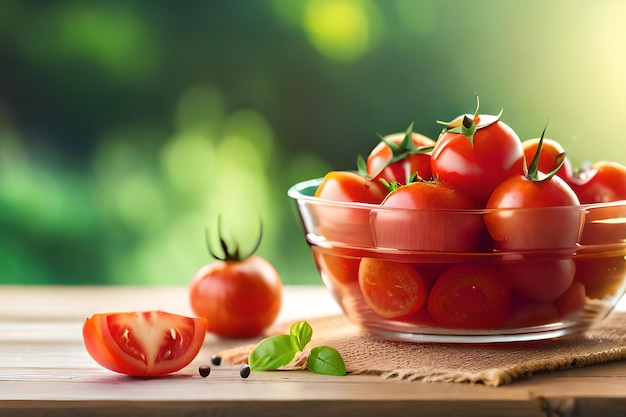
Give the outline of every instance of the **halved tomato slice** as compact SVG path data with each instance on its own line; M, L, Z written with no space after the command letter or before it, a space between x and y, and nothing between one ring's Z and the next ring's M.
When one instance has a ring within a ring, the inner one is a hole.
M176 372L190 363L201 349L207 330L207 324L205 318L193 318L160 311L147 311L145 312L123 312L95 314L86 320L83 326L83 336L85 347L92 358L102 366L113 371L133 376L144 377L160 376Z

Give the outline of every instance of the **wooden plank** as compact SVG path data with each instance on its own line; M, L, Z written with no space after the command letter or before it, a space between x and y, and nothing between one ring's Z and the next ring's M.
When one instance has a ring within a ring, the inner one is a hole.
M0 415L52 416L85 415L191 416L217 414L221 416L257 415L262 416L312 415L341 416L356 414L363 416L402 414L473 416L596 415L601 409L603 417L626 414L626 362L618 362L544 374L497 388L468 384L386 381L377 376L359 375L336 377L318 375L305 371L254 372L245 380L240 377L236 366L213 367L210 377L202 378L197 374L197 366L209 362L212 353L244 342L208 336L202 351L192 364L177 374L162 378L138 379L115 374L100 367L88 356L82 344L81 328L84 318L96 311L161 309L187 315L186 288L36 287L0 287ZM287 287L286 304L279 320L285 321L336 313L340 310L323 287Z

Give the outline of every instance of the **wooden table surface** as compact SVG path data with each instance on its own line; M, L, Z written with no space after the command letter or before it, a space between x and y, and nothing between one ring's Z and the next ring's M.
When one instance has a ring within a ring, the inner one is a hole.
M397 415L486 416L626 416L626 361L542 374L498 388L469 384L390 381L377 376L349 375L345 377L322 376L305 371L253 372L248 379L240 378L237 367L224 366L212 367L211 375L205 380L198 375L198 365L209 363L212 354L226 347L240 345L242 341L223 341L209 334L198 357L180 372L167 377L151 379L135 379L116 374L100 367L88 355L83 347L81 328L85 318L96 312L158 309L189 315L186 288L140 287L40 287L0 286L0 416L26 415L31 416L198 416L202 415L235 416L377 416ZM278 320L286 321L340 312L337 306L324 287L285 287L285 305Z

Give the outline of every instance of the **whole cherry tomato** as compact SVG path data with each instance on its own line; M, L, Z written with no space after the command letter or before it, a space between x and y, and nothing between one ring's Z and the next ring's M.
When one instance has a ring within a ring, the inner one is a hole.
M512 291L510 283L503 275L501 270L494 265L484 264L460 264L449 267L437 280L432 288L427 299L427 310L441 324L448 327L473 329L478 328L488 329L501 326L507 319L510 307Z
M372 204L379 204L384 199L388 192L385 186L379 182L370 180L352 171L331 171L325 175L320 185L313 196L334 201L367 203Z
M382 203L382 209L373 209L371 219L377 246L397 249L456 252L472 252L477 249L481 232L484 226L482 215L468 212L467 209L479 208L478 204L457 189L452 187L449 183L434 180L432 181L417 181L397 188L390 192Z
M261 240L260 236L256 246L249 255L243 256L239 253L239 248L230 250L220 234L220 240L225 256L218 256L209 248L210 253L216 260L204 266L197 271L190 285L190 301L192 310L197 316L204 317L207 321L207 330L219 336L231 338L247 338L257 336L274 322L280 311L282 304L282 281L276 270L267 260L253 254L258 247Z
M602 203L622 200L626 200L626 166L616 162L608 161L599 161L592 164L590 167L579 170L571 180L570 184L576 193L579 199L582 204L595 203Z
M319 223L319 231L328 241L336 241L350 244L354 246L373 246L373 241L370 226L369 214L371 208L364 205L359 207L349 207L339 204L316 204L312 209L313 217L324 220ZM313 196L335 202L366 203L372 205L381 203L388 191L381 182L369 180L354 172L348 171L333 171L326 174L322 182Z
M372 149L367 159L365 172L375 181L382 179L389 183L395 182L406 185L415 173L420 179L427 180L431 179L431 159L430 155L435 144L433 140L421 134L412 131L413 124L411 124L405 133L399 133L388 135L382 138L378 145Z
M564 293L570 286L574 279L576 271L576 266L572 258L558 258L554 257L549 259L525 259L519 262L508 263L501 266L505 274L511 282L514 291L533 301L545 303L551 303Z
M485 203L496 186L510 176L522 174L522 158L523 152L520 139L513 129L500 120L500 116L478 115L478 107L474 115L463 115L451 122L438 138L432 153L431 162L432 174L434 178L451 183L456 188L464 191L467 195L481 204Z
M150 377L166 375L177 371L188 365L196 356L200 350L204 341L207 327L205 319L187 317L161 311L148 311L144 312L126 312L94 314L83 323L83 340L89 355L102 366L116 372L139 377Z
M484 217L486 226L498 249L507 250L521 250L567 248L573 248L577 243L584 213L578 206L579 202L577 196L568 184L556 175L543 176L537 168L541 147L541 143L533 160L525 175L517 175L509 177L494 189L486 205L488 212ZM526 208L536 208L533 210L521 210Z
M412 313L420 309L427 298L428 288L421 274L408 263L396 262L373 258L362 258L358 273L359 285L363 296L369 307L379 315L386 318L398 318Z

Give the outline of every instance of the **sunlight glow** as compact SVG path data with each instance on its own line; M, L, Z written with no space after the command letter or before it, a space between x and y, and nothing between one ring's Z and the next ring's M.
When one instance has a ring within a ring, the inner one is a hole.
M310 0L305 15L305 25L310 41L319 52L329 58L341 61L352 61L360 57L367 51L370 41L370 30L368 18L363 6L363 2L351 0Z

